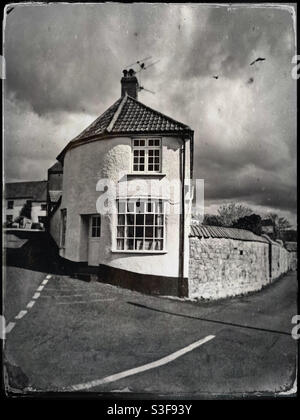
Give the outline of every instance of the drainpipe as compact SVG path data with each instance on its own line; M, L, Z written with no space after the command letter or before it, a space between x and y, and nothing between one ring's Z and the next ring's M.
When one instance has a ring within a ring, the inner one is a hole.
M183 297L185 295L184 280L184 254L185 250L184 246L185 232L185 157L186 153L185 148L186 147L185 142L185 138L183 138L183 144L181 149L180 158L181 166L180 170L181 182L181 208L180 221L180 225L179 236L180 234L179 242L180 246L179 265L178 293L179 297Z

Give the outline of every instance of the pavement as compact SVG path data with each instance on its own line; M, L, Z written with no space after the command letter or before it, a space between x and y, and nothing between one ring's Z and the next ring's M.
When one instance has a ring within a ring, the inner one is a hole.
M190 399L236 397L262 395L269 396L290 390L295 382L296 370L297 342L291 336L292 325L291 320L297 312L297 277L295 272L285 276L262 291L243 297L228 299L217 302L193 302L163 297L148 296L106 284L95 282L85 282L71 277L13 267L6 267L4 296L6 325L10 325L5 341L5 355L9 387L12 392L44 392L48 391L69 392L79 391L103 395L142 396L146 398L159 398Z

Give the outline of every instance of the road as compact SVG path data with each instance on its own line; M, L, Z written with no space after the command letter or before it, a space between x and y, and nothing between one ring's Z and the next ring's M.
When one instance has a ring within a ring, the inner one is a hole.
M295 273L289 274L260 292L247 296L215 302L191 302L146 295L109 285L95 282L85 282L66 276L52 275L7 266L5 289L5 310L6 324L14 327L7 334L5 342L5 356L9 366L17 366L19 374L9 373L11 387L23 391L25 387L32 391L72 391L77 384L83 392L112 393L121 393L130 397L138 395L174 398L210 398L259 394L270 395L290 389L295 381L297 343L291 336L291 319L297 312L297 281ZM191 349L189 345L208 337L208 341ZM116 374L107 382L103 379ZM177 354L182 348L184 353ZM151 365L158 360L158 365Z

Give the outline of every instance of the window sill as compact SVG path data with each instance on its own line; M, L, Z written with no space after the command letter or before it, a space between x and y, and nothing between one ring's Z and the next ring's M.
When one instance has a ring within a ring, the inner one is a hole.
M123 250L111 249L112 254L113 253L136 254L145 254L149 255L158 254L167 254L167 251L165 250L156 250L158 251L152 250L148 250L150 251L144 250Z
M128 177L142 176L151 177L165 177L166 175L166 173L152 173L136 172L132 172L125 175Z

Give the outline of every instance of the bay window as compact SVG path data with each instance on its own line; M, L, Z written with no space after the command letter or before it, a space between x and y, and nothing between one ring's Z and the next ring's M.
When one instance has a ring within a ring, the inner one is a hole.
M164 201L160 199L124 199L118 201L117 239L116 240L117 250L147 251L152 252L165 250L165 226Z

